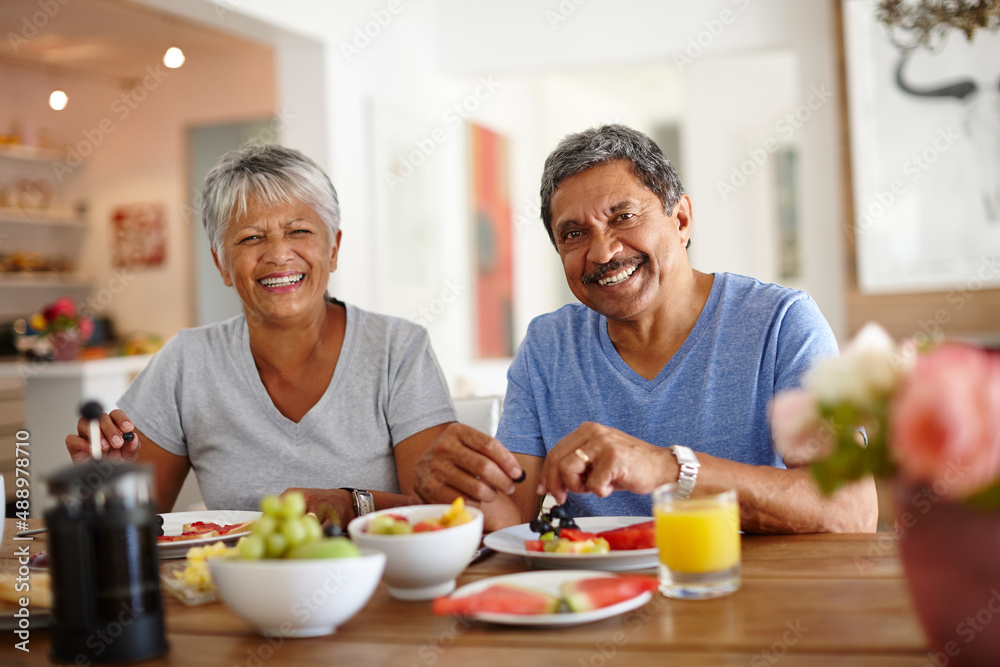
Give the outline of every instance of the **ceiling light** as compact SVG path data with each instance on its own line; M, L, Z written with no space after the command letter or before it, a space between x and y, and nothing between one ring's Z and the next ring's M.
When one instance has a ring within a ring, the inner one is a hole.
M63 90L55 90L50 94L49 101L49 105L53 110L60 111L66 107L68 102L68 96Z
M185 56L182 50L175 46L168 48L163 57L163 64L167 67L173 69L181 67L185 61Z

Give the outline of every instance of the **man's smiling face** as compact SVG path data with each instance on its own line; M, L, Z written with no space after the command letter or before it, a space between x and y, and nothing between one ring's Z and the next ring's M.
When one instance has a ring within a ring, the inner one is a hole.
M636 178L629 162L617 160L593 167L564 180L556 189L551 199L552 229L570 289L581 302L612 320L623 321L635 319L664 305L672 278L679 271L690 269L685 248L690 234L690 201L685 194L668 215L659 198Z

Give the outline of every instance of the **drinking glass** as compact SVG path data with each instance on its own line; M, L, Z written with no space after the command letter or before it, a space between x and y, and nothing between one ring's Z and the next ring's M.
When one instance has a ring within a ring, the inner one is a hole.
M730 594L741 586L741 543L739 510L736 491L732 489L716 492L696 489L690 498L679 497L677 484L671 483L658 488L652 493L656 542L659 552L660 592L667 597L683 599L707 599Z

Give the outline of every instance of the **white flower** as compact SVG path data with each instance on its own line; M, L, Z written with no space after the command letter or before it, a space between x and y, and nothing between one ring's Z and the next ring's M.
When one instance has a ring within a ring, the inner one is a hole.
M912 366L914 351L897 347L887 332L877 324L869 323L863 327L846 347L841 357L824 359L817 364L806 383L811 394L822 403L830 405L847 403L864 408L870 408L893 392Z

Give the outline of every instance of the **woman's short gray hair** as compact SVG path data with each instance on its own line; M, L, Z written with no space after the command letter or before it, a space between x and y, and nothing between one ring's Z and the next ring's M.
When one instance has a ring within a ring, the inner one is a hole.
M643 133L619 124L610 124L590 129L565 137L545 161L540 188L542 220L551 241L555 245L552 223L551 199L555 191L563 181L592 167L618 160L628 161L636 177L660 199L666 212L671 211L684 193L679 176L655 142Z
M332 241L339 227L340 213L337 193L329 178L317 164L298 151L273 144L252 144L241 149L227 152L206 176L202 198L202 221L214 251L220 252L227 226L233 218L246 214L249 201L264 205L300 202L310 206L327 226Z

